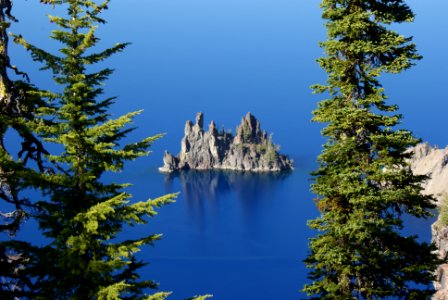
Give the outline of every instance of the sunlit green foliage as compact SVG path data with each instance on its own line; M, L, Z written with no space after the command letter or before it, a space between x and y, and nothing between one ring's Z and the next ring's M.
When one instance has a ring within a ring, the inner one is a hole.
M133 130L128 126L139 112L129 113L116 119L111 119L108 110L115 98L99 99L103 93L103 83L113 71L109 68L99 69L90 67L123 50L127 44L118 44L96 53L93 49L100 40L95 34L98 24L104 23L99 14L108 8L109 1L99 3L87 0L55 0L46 2L66 8L67 16L50 16L50 21L59 27L50 36L62 44L57 55L30 44L20 36L15 36L15 40L29 50L34 60L44 64L44 69L50 70L56 83L61 87L61 91L40 91L33 93L51 102L54 106L37 110L42 119L34 128L48 143L59 145L60 152L47 156L50 161L59 167L53 172L47 172L35 177L36 185L40 186L48 200L39 201L38 224L50 242L46 247L28 249L31 266L26 269L35 279L36 299L163 299L168 294L160 293L150 296L147 288L156 288L157 284L150 280L140 280L137 270L145 264L134 256L144 245L151 244L161 237L157 234L134 239L123 239L119 234L123 227L147 223L148 218L156 214L155 209L174 200L175 194L166 195L156 199L139 202L131 201L131 195L125 192L126 183L107 183L100 178L108 171L118 172L122 170L125 162L148 154L148 148L159 135L134 143L122 145L120 141Z
M192 298L188 298L187 300L203 300L208 299L212 297L212 295L204 295L202 296L196 296Z
M439 220L443 226L448 226L448 195L446 194L445 194L440 197L441 198L439 206L440 211L439 214Z
M415 16L403 0L388 1L378 0L367 1L351 0L323 0L322 5L328 36L328 40L322 43L326 56L319 59L319 64L328 74L327 84L314 86L315 93L327 94L329 98L320 102L314 113L314 121L327 124L321 133L328 138L319 160L319 165L312 188L319 198L315 199L322 216L308 223L310 227L319 231L319 235L310 242L311 253L306 260L307 266L312 269L309 276L312 281L304 287L304 291L317 299L377 299L391 297L402 299L427 299L432 293L433 272L439 262L432 252L434 246L419 242L415 236L404 236L401 231L403 227L402 217L404 213L419 218L425 218L431 215L433 197L421 195L421 183L425 176L414 176L406 160L411 154L404 151L418 142L409 131L393 129L400 122L401 116L396 113L397 106L385 103L387 98L378 78L383 73L398 73L412 66L415 60L421 59L410 39L387 28L393 23L410 22Z

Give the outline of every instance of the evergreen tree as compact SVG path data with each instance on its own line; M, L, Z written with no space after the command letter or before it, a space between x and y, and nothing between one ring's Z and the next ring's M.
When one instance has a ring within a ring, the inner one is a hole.
M29 79L26 73L19 71L19 69L11 64L8 52L9 41L7 30L10 26L11 21L16 22L17 20L11 13L12 5L11 1L0 0L0 186L0 198L11 205L12 211L6 212L0 212L0 231L8 232L13 234L19 229L21 221L26 215L24 207L30 204L24 199L20 199L19 194L21 184L18 183L19 177L14 174L20 171L29 160L35 160L42 171L44 167L42 156L47 153L42 144L33 134L32 123L34 119L34 112L37 107L45 104L37 98L27 94L29 91L33 90L33 86L28 83ZM8 129L14 130L21 137L21 149L16 155L23 159L19 161L14 159L12 154L7 149L7 145L5 145L5 136ZM8 71L13 70L16 75L22 76L25 80L11 80Z
M328 93L329 99L321 101L315 111L313 120L327 124L321 133L328 138L320 157L318 170L314 172L315 181L311 188L318 196L316 202L322 216L308 223L311 228L320 231L319 235L310 242L311 253L305 262L311 270L309 277L314 281L304 286L304 291L315 299L377 299L391 297L395 299L427 299L433 292L431 282L438 262L432 245L419 242L416 236L404 236L402 216L408 214L417 218L425 218L431 215L430 210L434 208L433 198L421 194L421 184L427 177L413 175L407 160L412 154L405 151L419 141L408 131L394 128L400 122L401 116L396 113L398 106L385 103L387 98L378 78L382 73L398 73L409 68L420 58L411 39L389 29L392 23L411 22L415 16L404 0L323 0L321 5L329 39L322 43L326 56L317 61L328 74L328 84L314 86L315 93Z
M147 217L156 215L155 208L173 201L175 195L171 194L152 200L129 204L131 196L123 190L128 184L106 183L100 179L104 173L121 171L125 162L148 154L147 149L160 135L147 138L137 143L121 145L120 141L132 130L127 126L139 112L129 113L116 119L111 119L108 110L115 98L97 100L103 93L102 84L113 71L107 67L98 71L90 67L123 50L127 44L119 44L99 52L94 52L93 48L100 40L95 34L96 26L105 22L100 16L101 12L107 9L109 0L99 4L90 0L49 0L45 2L66 8L67 16L50 16L50 21L58 25L58 29L53 31L51 37L63 45L58 56L28 43L20 36L15 36L15 40L30 51L34 60L44 63L44 68L52 71L55 82L61 86L61 92L42 91L34 92L38 96L51 102L53 106L39 109L41 119L35 128L47 142L59 145L61 152L47 156L50 161L59 167L53 172L47 172L35 177L35 184L41 186L47 200L39 201L39 212L36 218L44 234L51 241L45 248L29 248L30 262L26 271L34 278L37 294L34 299L164 299L169 293L157 293L151 296L146 295L148 288L156 288L156 284L149 280L140 280L137 271L144 263L136 259L135 254L143 245L150 244L161 237L156 234L133 240L125 240L117 234L126 226L147 223Z
M0 297L9 299L22 296L32 287L32 283L23 271L28 259L24 252L24 242L17 241L14 237L25 219L29 216L33 209L33 202L23 195L23 190L32 185L29 179L33 177L35 172L29 168L29 162L34 161L34 165L41 171L48 167L44 163L43 155L47 154L42 144L33 131L33 125L35 121L34 113L37 108L44 106L43 101L27 92L34 90L33 86L28 83L29 79L27 75L11 64L8 52L9 46L9 39L7 31L12 22L18 22L12 14L12 0L0 0L0 202L0 233L2 237L0 244ZM7 131L12 131L19 137L15 140L17 144L5 143ZM11 70L15 76L21 76L25 80L14 80L9 77ZM12 153L7 149L15 149L19 149L17 153Z

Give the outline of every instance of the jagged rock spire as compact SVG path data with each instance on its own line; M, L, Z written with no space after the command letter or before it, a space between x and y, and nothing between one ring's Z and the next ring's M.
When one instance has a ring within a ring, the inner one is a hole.
M196 116L196 125L199 126L200 129L203 129L204 120L204 116L202 112L198 112Z
M243 119L240 124L237 128L234 142L235 144L246 143L255 143L260 144L264 143L266 139L266 135L264 135L260 128L260 123L249 111Z

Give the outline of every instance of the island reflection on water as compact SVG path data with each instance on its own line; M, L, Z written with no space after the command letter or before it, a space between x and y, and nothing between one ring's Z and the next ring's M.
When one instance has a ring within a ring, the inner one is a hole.
M229 211L225 214L222 210L238 210L245 223L253 225L255 219L257 219L257 212L264 209L267 199L274 194L280 183L290 176L292 172L259 173L236 171L212 170L182 170L165 175L164 182L166 191L174 191L180 183L182 199L183 197L189 218L194 221L200 230L205 229L206 223L210 216L214 216L217 218L235 218L235 215L228 215ZM232 199L238 200L237 205L228 201Z
M276 184L290 176L292 172L259 173L236 171L208 170L185 170L171 173L165 175L165 186L166 190L172 190L172 186L175 179L180 180L184 197L188 202L195 203L203 201L207 199L211 201L216 201L219 197L219 195L230 192L234 192L239 200L244 200L257 199L259 195L275 188Z

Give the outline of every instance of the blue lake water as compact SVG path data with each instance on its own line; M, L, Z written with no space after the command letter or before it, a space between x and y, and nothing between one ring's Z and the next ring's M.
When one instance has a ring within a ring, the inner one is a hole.
M113 117L139 108L145 110L134 122L138 128L127 140L132 141L161 132L168 134L155 143L150 156L128 164L123 173L107 176L108 180L134 183L130 190L138 201L172 192L180 192L177 202L164 207L147 225L125 230L125 236L163 233L164 237L152 247L145 247L139 256L150 263L142 272L143 277L160 282L160 290L174 292L172 299L182 299L197 294L212 293L217 300L264 299L269 300L298 299L307 274L302 260L306 257L308 238L314 235L305 224L317 215L309 188L311 182L309 173L316 168L316 158L324 141L320 135L321 125L311 123L311 112L322 97L311 93L309 85L324 82L326 77L314 60L323 54L317 43L325 39L325 31L320 16L319 1L275 0L197 0L111 1L110 9L104 16L109 22L97 31L104 47L120 42L133 42L127 51L110 59L107 66L117 70L105 86L107 96L119 96L112 109ZM205 112L205 123L215 120L219 128L223 125L234 130L243 115L249 111L259 118L264 129L274 133L274 141L282 146L281 151L294 159L296 168L292 173L276 175L220 172L189 172L171 176L161 174L156 170L162 163L163 150L178 153L186 119L193 119L197 111ZM392 103L398 103L404 116L403 125L431 144L446 145L448 99L441 87L447 86L448 65L446 57L448 27L443 15L448 9L447 0L434 0L430 6L423 1L411 0L410 4L418 15L415 24L396 26L403 34L414 36L418 48L425 58L413 69L397 76L384 76L383 81ZM22 21L10 27L12 31L47 49L56 49L58 45L46 39L51 28L44 14L58 14L34 0L15 3L16 16ZM32 62L23 50L15 45L10 51L15 65L29 73L32 81L44 88L54 88L49 72L39 72L39 65ZM431 220L424 222L407 221L407 234L417 233L425 240L429 240ZM31 220L19 236L41 243Z
M298 164L298 168L291 173L271 174L254 174L238 172L204 171L188 171L170 175L164 175L147 166L135 167L125 177L136 185L132 188L137 199L143 197L150 191L152 195L181 191L180 195L176 202L160 209L160 214L150 221L148 227L140 226L126 232L126 235L163 232L164 238L152 247L143 250L140 256L151 263L142 274L161 283L160 289L166 291L174 291L173 299L183 299L194 294L209 293L214 294L216 299L264 299L268 300L283 299L296 299L306 296L298 292L307 280L307 270L302 262L307 255L307 247L308 239L315 234L308 229L306 221L318 216L309 189L310 179L309 170ZM430 241L430 225L434 220L424 220L406 219L406 234L419 234L422 240Z
M307 239L311 233L306 227L307 218L316 214L308 189L308 174L301 172L294 172L286 174L257 174L230 172L203 172L189 171L174 175L160 175L149 171L145 173L166 192L181 191L177 202L161 209L159 214L148 227L151 231L164 232L164 238L141 256L152 262L147 271L149 275L161 282L161 289L175 291L174 298L178 300L197 293L210 293L215 295L217 299L296 299L301 285L305 279L305 270L301 261L307 254ZM144 185L145 179L138 180Z

